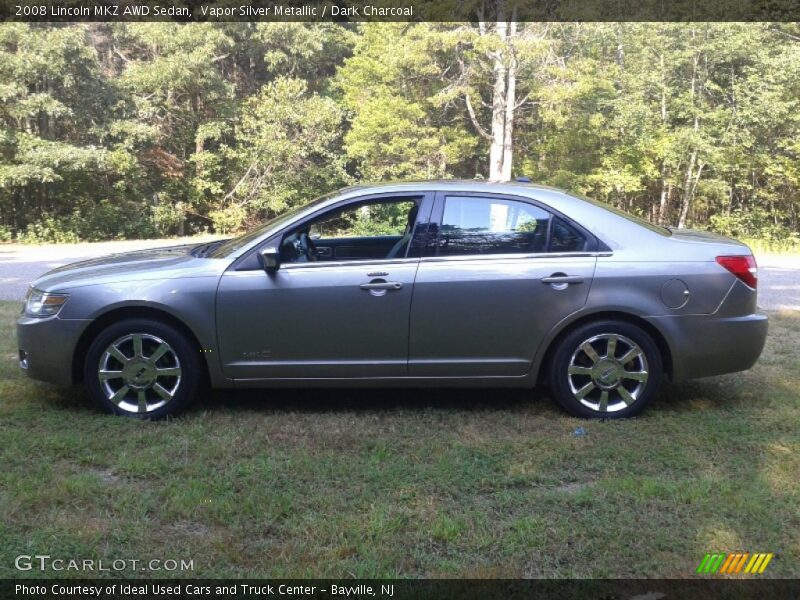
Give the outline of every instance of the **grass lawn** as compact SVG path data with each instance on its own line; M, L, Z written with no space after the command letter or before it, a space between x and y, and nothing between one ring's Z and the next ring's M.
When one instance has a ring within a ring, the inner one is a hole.
M776 552L763 577L800 577L800 314L773 315L768 346L759 364L749 372L666 387L643 417L622 422L586 422L563 415L545 395L514 391L294 391L216 394L174 421L151 423L107 416L90 409L81 389L60 389L26 380L16 366L13 324L19 305L0 302L0 577L39 576L39 571L17 572L13 560L19 554L45 554L61 558L194 560L193 576L327 577L691 577L706 552ZM165 577L172 574L161 571L134 575ZM572 435L581 426L588 435Z

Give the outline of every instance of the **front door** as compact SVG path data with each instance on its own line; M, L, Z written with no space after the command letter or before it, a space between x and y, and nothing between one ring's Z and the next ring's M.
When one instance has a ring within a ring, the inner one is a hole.
M397 377L407 375L409 311L419 258L408 258L410 244L402 241L412 235L423 198L382 198L372 204L360 203L340 209L331 209L294 231L290 230L276 241L283 246L283 262L278 270L270 273L260 270L230 270L223 275L218 289L217 304L218 339L225 376L239 380L317 378ZM293 254L292 243L298 236L320 249L329 248L330 254L311 249L308 256ZM359 248L363 251L337 252L337 248Z
M525 200L467 194L437 194L435 211L441 224L430 245L429 256L422 259L417 275L411 313L409 375L422 377L521 376L528 372L539 344L552 327L585 304L594 273L596 258L588 249L592 240L571 223Z

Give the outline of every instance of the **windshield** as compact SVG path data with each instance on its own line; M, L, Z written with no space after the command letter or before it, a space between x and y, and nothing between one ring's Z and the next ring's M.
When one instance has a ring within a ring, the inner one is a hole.
M336 191L319 197L305 204L295 208L263 223L259 226L252 230L234 238L227 240L212 250L207 256L211 258L219 258L228 256L237 250L255 240L270 230L288 221L296 215L331 198L340 192Z

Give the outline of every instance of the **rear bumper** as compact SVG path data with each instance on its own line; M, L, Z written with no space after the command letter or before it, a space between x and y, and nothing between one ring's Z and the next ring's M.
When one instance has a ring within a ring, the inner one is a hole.
M91 321L87 320L69 320L56 317L44 318L33 318L22 316L17 320L17 337L20 354L20 366L31 378L60 385L73 385L72 363L75 349L81 334Z
M699 315L651 317L647 319L664 334L670 347L672 362L672 380L677 382L693 378L711 376L746 370L752 367L760 356L765 344L768 328L768 318L765 314L755 313L749 315L734 317L724 317L713 315Z

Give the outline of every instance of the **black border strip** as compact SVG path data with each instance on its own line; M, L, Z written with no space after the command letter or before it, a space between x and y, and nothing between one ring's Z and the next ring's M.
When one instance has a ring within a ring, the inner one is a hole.
M763 599L778 600L799 598L800 594L799 579L719 579L712 576L699 576L690 580L643 579L595 580L332 580L211 580L207 579L137 580L112 579L98 580L65 579L29 580L0 580L0 596L5 600L27 598L42 600L72 600L90 598L109 600L136 598L140 600L157 600L212 598L223 598L229 600L250 600L276 598L331 599L371 598L381 600L468 599L515 598L604 600L633 598L664 599ZM235 593L218 594L218 586L224 586ZM85 593L72 594L68 591L85 588ZM134 586L138 593L132 593L126 586ZM91 589L99 589L101 594L93 593ZM333 586L337 586L339 591L333 594ZM247 590L258 587L257 593ZM44 593L30 592L35 588ZM345 596L345 587L351 592Z
M198 21L212 22L253 21L274 22L291 21L328 22L393 21L405 22L422 21L429 22L495 20L500 16L502 20L569 22L700 22L717 21L740 22L800 22L800 0L222 0L0 0L0 21L51 22Z

